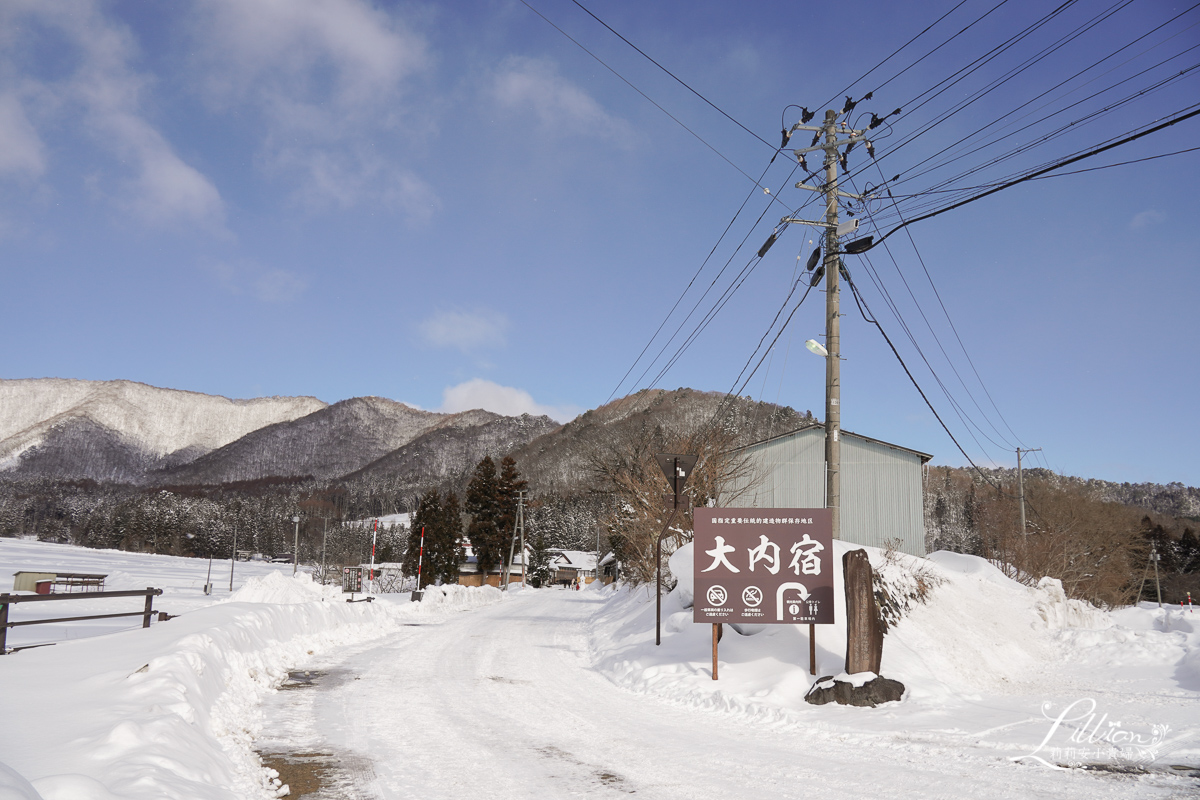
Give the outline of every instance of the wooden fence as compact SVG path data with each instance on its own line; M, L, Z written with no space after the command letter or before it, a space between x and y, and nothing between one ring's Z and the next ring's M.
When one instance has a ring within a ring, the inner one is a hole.
M84 620L139 616L143 617L143 628L149 628L152 612L153 597L163 594L163 590L149 587L143 590L135 590L92 592L77 594L24 595L0 594L0 655L7 653L6 646L7 630L12 627ZM14 622L9 622L10 606L21 603L78 600L90 600L100 598L130 597L141 596L145 598L144 611L106 614L98 614Z

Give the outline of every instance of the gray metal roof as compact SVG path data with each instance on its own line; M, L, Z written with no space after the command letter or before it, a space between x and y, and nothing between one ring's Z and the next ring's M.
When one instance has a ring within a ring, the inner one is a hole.
M824 432L824 424L814 422L775 436L733 449L731 453L740 451L793 436L814 429ZM932 455L919 451L842 429L842 434L846 436L852 436L862 440L882 445L886 447L912 454L918 456L923 464L929 462L933 457Z

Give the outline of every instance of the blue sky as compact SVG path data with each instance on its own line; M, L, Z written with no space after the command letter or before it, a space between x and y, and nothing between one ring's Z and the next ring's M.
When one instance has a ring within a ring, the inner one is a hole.
M670 77L569 0L391 3L362 0L201 0L179 3L8 0L0 6L0 304L1 377L120 378L226 396L313 395L327 401L375 394L438 410L531 411L564 418L650 384L698 318L743 266L754 267L728 302L655 385L727 391L764 334L810 250L813 230L791 225L760 263L751 257L782 217L805 202L791 149L809 144L802 133L771 164L783 125L797 122L799 104L819 112L874 91L849 117L851 123L902 108L876 136L877 167L859 149L848 156L855 190L899 174L892 191L906 219L951 195L930 190L986 184L1156 125L1192 108L1200 94L1200 58L1200 11L1153 0L1067 6L1048 20L1046 4L1030 2L857 3L595 2L584 5L752 134ZM872 310L963 449L979 463L1015 464L1014 446L1045 448L1031 462L1076 476L1198 484L1200 232L1196 183L1200 151L1025 183L912 226L846 264ZM843 427L934 454L936 464L965 464L881 338L843 293ZM743 393L823 414L824 366L802 343L823 333L824 294L814 289ZM1200 116L1066 168L1070 172L1184 150L1200 141ZM858 216L888 231L897 221L891 200L880 199ZM694 275L680 306L644 357L624 376ZM988 167L991 158L1026 144L1030 149ZM531 6L593 53L598 61L537 15Z

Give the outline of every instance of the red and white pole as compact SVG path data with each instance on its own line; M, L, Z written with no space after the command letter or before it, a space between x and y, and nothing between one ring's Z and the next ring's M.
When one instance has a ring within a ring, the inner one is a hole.
M371 554L371 559L369 571L369 581L373 582L373 575L375 559L376 543L379 520L375 518L373 525L372 545Z
M422 566L425 532L425 526L422 526L419 551L418 568L416 591L421 591L420 583L421 571Z

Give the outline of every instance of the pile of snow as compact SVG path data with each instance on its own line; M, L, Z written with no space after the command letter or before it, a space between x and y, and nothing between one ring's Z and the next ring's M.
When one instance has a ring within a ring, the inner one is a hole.
M408 595L376 597L375 602L346 603L337 590L315 584L307 577L274 573L252 578L228 599L153 626L13 653L0 659L0 720L0 756L0 797L24 800L85 800L183 798L194 800L274 797L278 794L253 747L263 722L259 712L262 697L317 654L384 636L413 619L430 619L500 601L504 595L494 588L431 587L423 603L410 603Z
M1047 578L1032 588L1014 582L983 558L939 552L925 559L863 547L891 593L916 597L918 584L924 586L923 599L911 599L885 636L881 675L906 684L904 700L872 710L809 705L802 700L817 677L844 673L846 632L841 557L859 545L834 541L836 624L816 626L817 676L808 674L808 626L777 625L743 626L739 631L727 626L719 648L720 681L712 681L711 626L692 622L692 545L681 547L668 562L679 584L662 599L662 645L655 647L655 587L625 587L613 593L594 618L589 645L596 667L618 685L676 703L733 714L757 722L823 727L853 715L855 736L871 726L887 732L886 719L900 712L914 730L922 727L1007 731L1007 748L1016 740L1032 748L1045 734L1041 718L1043 703L1060 700L1063 706L1082 697L1103 696L1122 711L1126 725L1164 723L1189 742L1183 760L1200 761L1200 728L1193 713L1200 698L1200 627L1183 612L1144 607L1108 612L1066 596L1059 581ZM1179 697L1174 705L1146 697Z
M426 586L420 604L423 612L430 612L446 610L468 610L500 601L505 595L498 588L490 586L470 587L454 584L441 586Z
M274 572L267 575L250 578L243 587L234 592L225 602L288 604L341 600L343 595L339 586L316 584L308 573L299 573L295 576L286 576L280 572Z

